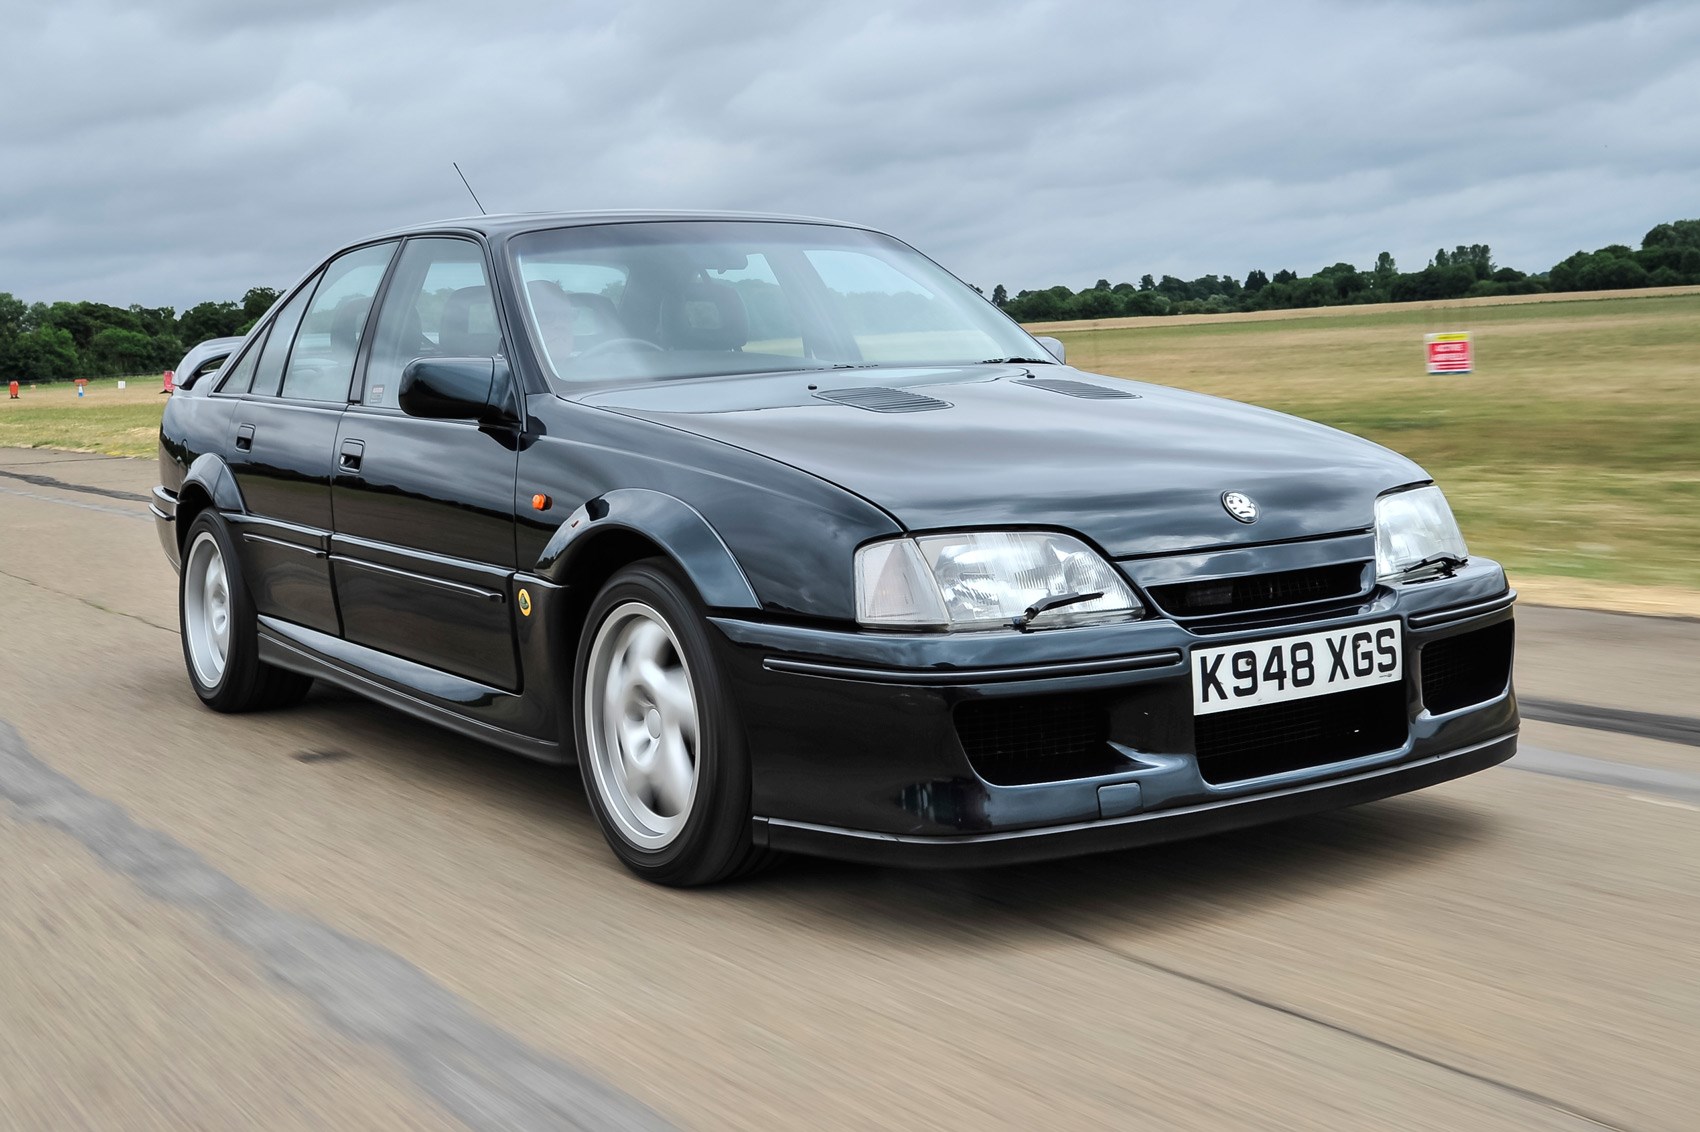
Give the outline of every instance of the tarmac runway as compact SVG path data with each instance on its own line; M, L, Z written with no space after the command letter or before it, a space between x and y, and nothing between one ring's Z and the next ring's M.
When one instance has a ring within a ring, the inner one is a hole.
M1529 706L1523 754L1505 766L1410 796L1233 835L1040 866L967 873L909 873L800 860L747 884L684 893L645 886L618 866L592 823L575 771L526 762L331 689L288 712L225 718L201 708L187 685L176 628L175 584L144 508L153 464L43 451L0 452L0 1129L382 1128L1043 1129L1694 1129L1700 1120L1700 623L1526 607L1519 611L1518 690Z

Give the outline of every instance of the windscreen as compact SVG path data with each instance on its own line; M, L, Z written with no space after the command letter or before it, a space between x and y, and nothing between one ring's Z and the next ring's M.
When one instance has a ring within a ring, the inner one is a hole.
M1042 347L971 289L907 246L877 233L825 225L776 222L684 221L610 224L530 232L508 243L523 290L528 333L555 381L566 386L843 367L970 364L1010 358L1049 360Z

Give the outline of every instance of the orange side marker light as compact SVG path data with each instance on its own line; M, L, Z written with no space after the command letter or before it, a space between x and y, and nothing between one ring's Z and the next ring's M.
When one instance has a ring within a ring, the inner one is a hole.
M532 505L535 510L540 511L545 511L550 507L551 503L550 497L545 494L539 493L532 496Z

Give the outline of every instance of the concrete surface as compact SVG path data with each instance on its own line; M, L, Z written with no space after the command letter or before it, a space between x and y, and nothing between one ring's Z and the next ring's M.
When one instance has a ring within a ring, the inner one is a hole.
M963 874L904 873L803 861L749 884L688 894L645 887L618 867L599 839L574 775L481 748L340 693L319 693L293 712L233 718L204 711L186 686L176 628L174 579L136 502L60 484L145 495L152 465L0 450L0 495L0 714L17 731L0 773L53 783L69 802L0 806L0 1128L565 1127L554 1103L581 1096L634 1127L653 1119L688 1128L1693 1128L1699 1100L1700 811L1636 768L1700 774L1700 749L1553 726L1539 732L1540 747L1621 765L1627 788L1502 768L1401 799L1229 836L1051 865ZM1676 714L1699 714L1700 624L1528 609L1520 612L1519 687L1530 695ZM247 927L261 913L297 927L283 942ZM112 803L139 831L115 851Z

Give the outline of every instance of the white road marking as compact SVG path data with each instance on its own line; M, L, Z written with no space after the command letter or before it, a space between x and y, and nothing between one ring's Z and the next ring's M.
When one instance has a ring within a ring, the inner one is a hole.
M1505 765L1513 769L1642 792L1690 803L1700 803L1700 775L1601 759L1520 745L1517 755Z
M1662 807L1683 810L1691 812L1700 813L1700 805L1668 799L1635 794L1631 794L1629 799Z

